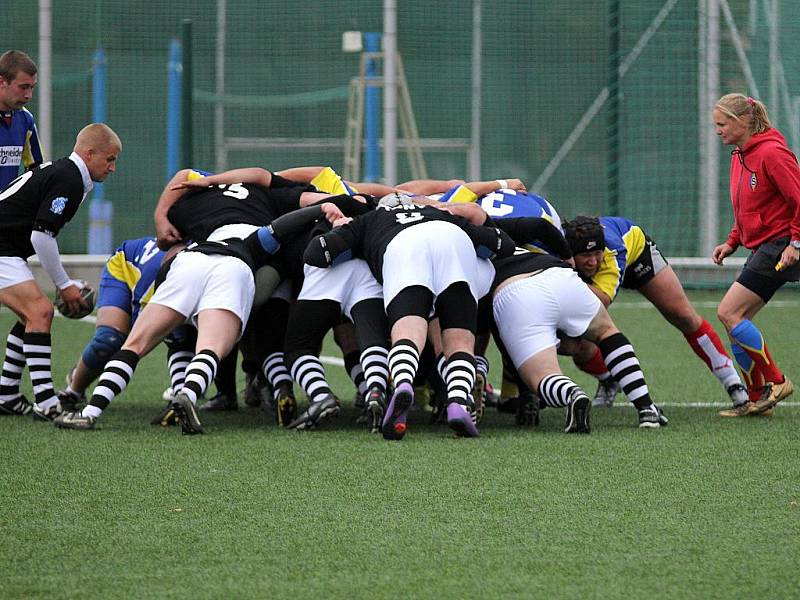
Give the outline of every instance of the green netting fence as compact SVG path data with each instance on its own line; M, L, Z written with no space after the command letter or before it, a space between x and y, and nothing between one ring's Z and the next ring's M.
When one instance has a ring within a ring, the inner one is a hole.
M643 225L669 257L705 256L710 243L722 240L732 221L727 191L728 150L714 140L709 109L718 94L739 90L766 101L774 121L796 148L800 143L800 48L800 3L793 0L620 0L535 3L512 0L424 2L397 2L397 48L402 60L427 173L434 178L521 177L531 189L546 196L566 218L578 213L621 214ZM206 169L258 165L273 169L318 163L343 171L351 80L359 74L360 53L343 51L343 32L382 32L384 3L366 0L285 2L230 0L205 0L133 3L120 0L54 0L52 8L52 147L45 149L50 158L69 154L75 133L92 118L92 56L99 46L106 50L108 119L125 143L117 171L104 190L114 206L113 240L149 234L153 205L166 179L169 48L187 18L192 21L193 79L193 166ZM39 60L39 11L28 2L7 0L7 14L14 14L14 26L5 28L4 47L23 49ZM85 253L89 211L83 211L59 240L63 252ZM415 175L400 148L398 180ZM703 273L696 283L713 281ZM36 97L30 109L39 113Z

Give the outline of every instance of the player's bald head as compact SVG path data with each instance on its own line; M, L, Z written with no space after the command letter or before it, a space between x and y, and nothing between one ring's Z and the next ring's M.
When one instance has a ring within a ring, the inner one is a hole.
M80 154L89 150L94 150L104 152L114 148L117 152L122 149L122 144L118 135L108 126L103 123L93 123L85 127L78 133L74 149L76 153Z

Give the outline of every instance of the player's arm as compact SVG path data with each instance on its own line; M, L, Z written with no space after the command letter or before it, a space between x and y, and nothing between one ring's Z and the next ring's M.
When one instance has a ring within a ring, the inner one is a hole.
M514 254L516 245L509 235L497 227L473 225L467 221L462 220L461 226L470 238L475 246L476 253L479 257L489 259L509 257Z
M426 179L422 180L412 180L398 185L397 190L413 195L420 195L443 194L452 188L465 184L463 180L456 179L448 180L435 180Z
M485 210L477 204L473 203L443 203L431 200L430 204L440 209L465 219L473 225L479 226L484 225L489 217ZM417 202L416 197L413 201Z
M30 238L31 244L44 269L48 274L55 285L58 293L64 300L68 312L78 312L88 308L86 301L81 298L81 285L71 280L64 269L61 259L56 238L62 227L74 216L81 204L84 192L82 181L62 178L53 178L41 201L33 224Z
M182 188L176 188L177 184L187 180L193 171L190 169L182 169L176 173L163 189L154 212L154 218L156 233L157 244L160 249L165 250L177 243L181 238L181 234L168 219L168 212L172 205L186 193L188 189Z
M358 245L363 217L360 219L356 219L347 225L335 229L325 234L313 238L308 245L304 253L304 263L321 268L327 268L353 258L353 249Z
M88 306L86 302L81 296L81 286L69 278L62 264L56 239L48 232L34 230L31 234L31 243L38 258L43 268L47 273L57 288L57 293L64 301L67 313L77 313L85 310Z
M511 189L517 191L526 191L526 187L520 178L512 178L507 180L476 181L463 184L478 197L479 197L501 189Z
M559 257L566 260L572 257L572 252L561 231L548 220L540 217L517 217L498 219L495 224L507 233L519 245L540 242Z
M178 180L171 184L171 188L177 190L196 189L200 189L216 185L225 185L239 183L249 183L269 187L272 182L272 173L265 169L258 167L250 167L248 168L239 168L215 174L207 175L199 178L187 177Z
M297 234L305 231L319 219L324 216L330 223L344 216L338 208L332 203L325 203L303 208L286 214L276 219L269 225L260 228L248 237L245 241L248 248L257 260L262 261L280 250L281 245Z
M343 194L337 195L325 195L317 199L311 196L307 199L310 201L304 205L308 206L315 206L321 203L331 203L340 209L343 215L353 217L370 212L375 205L376 201L370 195L358 193L354 195ZM312 193L304 193L301 197L301 205L303 205L303 197L307 194L314 194Z

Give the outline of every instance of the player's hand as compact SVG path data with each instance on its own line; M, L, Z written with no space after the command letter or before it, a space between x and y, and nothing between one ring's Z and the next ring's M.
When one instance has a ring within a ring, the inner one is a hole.
M165 251L182 240L179 232L168 219L164 218L155 220L156 235L158 248Z
M188 189L197 189L206 188L211 185L208 180L208 177L202 177L194 179L177 182L168 188L173 191L183 190Z
M326 202L321 205L321 209L326 219L332 224L334 224L336 220L344 218L344 215L339 208L334 203Z
M514 178L506 180L508 184L508 188L516 191L523 191L523 192L527 191L525 185L521 179Z
M343 226L348 224L353 221L352 217L348 217L344 216L332 222L332 225L334 228Z
M731 246L726 243L724 243L717 246L713 249L711 257L713 262L718 265L722 265L725 258L734 252L734 250Z
M782 252L780 259L775 268L779 271L787 269L797 263L800 258L800 250L797 249L789 245Z
M64 302L67 314L76 314L88 309L88 305L81 295L82 288L77 283L73 282L72 284L63 289L57 290L57 293Z

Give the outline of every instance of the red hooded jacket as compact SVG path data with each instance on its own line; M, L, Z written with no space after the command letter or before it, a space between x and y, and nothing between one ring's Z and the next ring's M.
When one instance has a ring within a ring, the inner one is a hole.
M770 240L783 236L791 235L791 239L800 240L800 168L796 157L788 147L784 137L774 127L752 136L742 149L736 148L732 153L730 173L730 191L735 221L726 243L734 249L742 245L751 250Z

